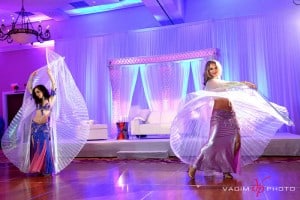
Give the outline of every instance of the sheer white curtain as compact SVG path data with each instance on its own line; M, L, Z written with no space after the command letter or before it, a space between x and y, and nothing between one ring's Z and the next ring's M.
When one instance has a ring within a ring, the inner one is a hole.
M280 131L285 131L300 134L300 129L299 125L300 119L299 115L300 109L299 105L300 99L300 92L297 88L300 84L300 80L295 77L300 73L300 61L299 57L300 47L300 25L297 21L297 19L290 16L268 16L266 17L248 17L216 21L214 25L215 38L213 46L219 47L220 51L220 60L223 65L224 78L228 80L235 80L240 81L247 80L256 83L259 91L271 101L284 106L289 110L291 118L295 123L295 127L285 127Z
M265 48L265 42L267 37L263 30L265 29L261 18L256 18L253 17L249 18L234 19L226 21L218 21L214 23L215 41L214 45L219 47L220 51L220 60L223 67L223 78L227 80L244 81L250 81L258 85L260 92L266 95L268 94L268 88L266 68L266 54L269 50Z
M108 60L113 58L147 56L175 53L211 48L217 48L221 51L219 57L223 68L224 74L223 78L227 80L234 80L238 81L248 80L257 84L260 91L272 101L288 108L292 119L295 123L295 127L287 128L288 132L300 134L300 109L299 105L300 99L299 85L300 81L296 76L300 74L300 61L299 57L300 47L300 30L299 17L292 14L288 16L258 16L234 18L221 20L208 21L165 27L133 31L89 38L69 40L62 40L56 41L55 51L64 56L79 88L85 96L91 117L100 122L111 124L111 88L109 79ZM152 78L160 81L157 76ZM154 88L160 89L158 86Z
M131 105L132 98L136 83L139 67L139 65L123 65L121 66L114 66L110 71L110 75L115 77L111 77L112 91L112 95L113 97L116 101L113 102L113 122L120 121L128 121L129 113L129 112Z
M150 109L158 111L167 110L176 110L180 101L182 97L186 95L188 82L189 71L190 69L189 62L163 62L165 63L160 63L146 64L141 67L141 77L146 98Z
M60 40L56 42L55 51L64 57L69 68L79 89L83 95L86 101L90 118L96 121L94 123L107 123L110 128L111 108L111 87L109 75L109 71L107 58L109 55L109 50L111 46L110 42L103 37L98 37L96 38L92 38L72 39L60 41Z

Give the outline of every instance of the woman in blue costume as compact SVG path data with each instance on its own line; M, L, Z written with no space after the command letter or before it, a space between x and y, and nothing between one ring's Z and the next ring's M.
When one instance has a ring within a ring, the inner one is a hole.
M2 139L2 150L6 157L17 167L24 173L35 173L47 175L56 174L65 168L74 158L85 144L89 134L89 118L86 104L84 99L76 85L63 57L47 49L46 53L47 65L33 72L28 80L27 89L24 94L23 102L21 107L5 132ZM46 89L50 87L50 92Z
M31 129L30 152L30 163L29 172L32 173L51 174L54 170L53 160L52 156L50 140L50 131L49 120L52 108L55 101L55 95L56 87L54 79L50 69L49 67L47 71L51 82L51 94L44 85L37 85L32 90L32 82L33 78L37 75L37 71L33 72L30 77L27 86L27 88L31 94L36 105L36 110L32 120Z

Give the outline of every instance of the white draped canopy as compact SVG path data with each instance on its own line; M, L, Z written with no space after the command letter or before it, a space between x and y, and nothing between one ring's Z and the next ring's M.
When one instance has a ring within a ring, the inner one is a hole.
M180 54L164 55L153 57L139 57L115 59L110 61L110 73L112 86L113 108L113 121L114 123L119 120L128 121L130 108L134 104L132 101L133 90L140 87L136 81L138 76L140 75L143 93L145 96L147 107L148 108L153 111L166 111L171 110L176 111L181 100L187 95L189 82L189 77L191 66L194 70L192 71L193 77L196 77L193 88L199 87L202 78L199 73L202 71L197 68L202 69L206 62L202 62L205 60L216 58L217 54L217 49L207 49L193 52L185 52ZM140 100L138 104L142 103ZM139 91L137 95L140 95Z

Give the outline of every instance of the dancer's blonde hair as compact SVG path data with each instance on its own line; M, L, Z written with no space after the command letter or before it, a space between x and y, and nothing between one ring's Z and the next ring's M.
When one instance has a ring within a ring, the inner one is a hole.
M219 62L216 60L211 60L207 61L207 62L205 66L205 69L203 74L203 78L204 82L203 81L204 86L206 85L207 81L213 78L209 73L210 66L211 64L215 64L217 67L219 71L219 78L221 78L222 72L222 67L220 63L221 62Z

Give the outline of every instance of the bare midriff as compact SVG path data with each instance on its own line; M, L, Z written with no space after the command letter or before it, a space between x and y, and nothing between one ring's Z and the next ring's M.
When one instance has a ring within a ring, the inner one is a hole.
M35 115L33 119L34 122L39 124L43 124L48 122L48 118L49 118L50 111L44 111L46 110L42 111L45 113L42 114L41 110L37 110Z
M231 102L226 98L218 98L214 100L214 105L213 110L223 110L232 111L232 109Z

